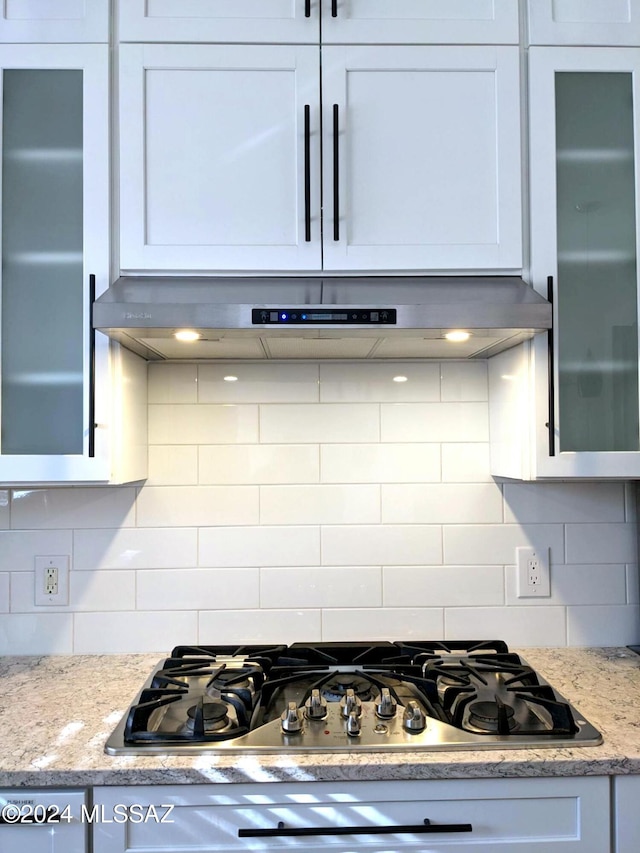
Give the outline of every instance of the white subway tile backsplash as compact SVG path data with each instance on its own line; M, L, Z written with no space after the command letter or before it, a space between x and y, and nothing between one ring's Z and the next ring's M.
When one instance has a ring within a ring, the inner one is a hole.
M430 403L413 403L381 404L381 441L386 442L487 442L489 437L488 428L488 404L483 402L464 402Z
M321 610L243 610L233 611L200 611L199 616L199 643L204 644L245 644L311 642L322 640L321 617Z
M240 527L209 527L201 529L199 533L199 565L207 567L316 566L320 563L320 528L316 526L291 527L287 526L268 527L264 526L244 526Z
M153 362L148 365L148 400L150 404L185 404L196 403L198 399L197 368L196 364L169 364Z
M637 485L619 482L496 483L489 473L487 366L483 361L444 361L149 364L149 479L139 486L0 490L0 654L167 652L176 644L302 642L385 639L504 639L513 646L623 643L640 640L640 590L636 538ZM70 554L70 604L59 609L34 606L34 556ZM551 551L551 596L542 600L516 598L516 547L527 545Z
M30 531L0 531L0 570L9 572L26 571L34 572L34 555L56 555L72 553L72 530L58 530Z
M595 605L591 606L571 606L567 608L568 628L568 645L575 646L624 646L630 644L638 644L640 636L640 607L636 605Z
M499 523L502 519L502 496L499 486L492 484L439 484L427 485L401 484L382 484L382 520L386 523L462 524L474 522L485 523Z
M122 527L133 526L135 518L135 506L136 490L130 487L90 488L67 487L50 489L13 490L11 502L11 525L13 529L58 529Z
M377 567L349 567L293 568L263 568L260 574L260 605L264 608L299 608L304 609L330 607L373 607L382 605L381 569Z
M5 615L0 622L0 654L5 655L11 654L32 655L70 654L74 651L72 637L74 615L63 613L50 613L48 614L15 614Z
M190 485L198 483L198 447L189 445L149 445L148 450L148 465L149 475L146 481L146 485Z
M383 599L385 607L456 607L467 606L472 607L498 605L504 605L504 585L503 568L499 566L458 567L454 566L384 566L383 571Z
M171 570L138 571L137 576L136 606L138 610L182 610L254 608L259 606L259 576L258 569L179 569Z
M320 364L320 400L325 403L338 402L350 403L361 402L415 402L436 401L440 400L440 388L439 367L438 363L409 363L401 364L380 362L378 363ZM394 381L394 377L405 376L406 381Z
M441 444L442 464L442 482L451 482L468 483L479 482L493 482L490 472L490 457L488 444L484 443L445 443Z
M197 558L198 535L196 528L150 528L79 530L74 533L73 549L75 570L118 569L144 569L194 567L198 565Z
M480 607L448 608L445 612L445 639L501 639L513 646L553 647L566 645L566 609L562 607L524 607Z
M474 361L458 362L452 361L441 363L441 398L443 402L464 401L486 401L488 397L488 379L486 361Z
M170 487L146 487L141 490L137 503L137 514L138 524L143 527L160 527L234 525L252 525L258 523L259 509L258 486L172 486Z
M260 407L260 441L264 443L286 444L291 443L359 443L376 442L380 439L379 410L378 404L348 404L334 403L323 405L269 405Z
M260 521L264 524L285 524L289 525L306 524L367 524L380 522L380 487L376 485L323 485L313 486L260 486Z
M149 443L162 445L173 444L180 445L238 443L249 443L258 441L258 407L253 405L149 405Z
M637 561L637 532L635 524L625 523L602 523L598 524L566 524L566 563L624 563Z
M561 483L508 483L504 484L505 518L506 523L536 523L571 522L585 524L604 522L625 522L624 483Z
M344 444L324 445L321 449L321 481L328 483L387 483L440 482L440 446L436 444L379 444Z
M319 373L317 364L258 364L227 363L223 364L203 364L198 367L198 402L203 403L313 403L318 401L319 397L318 385ZM235 376L237 381L225 381L225 376Z
M386 525L323 526L321 531L322 565L422 565L442 562L442 528L437 525L390 525Z
M199 483L204 484L260 484L315 483L319 481L319 449L317 445L308 444L296 445L212 445L199 447Z
M517 577L515 565L507 567L506 576L507 604L531 606L609 604L623 604L627 603L626 570L625 565L565 565L552 563L550 568L551 596L537 599L517 598Z
M158 612L144 611L75 613L74 618L73 645L74 654L83 654L159 653L167 655L173 646L180 644L189 645L197 643L197 613L188 611L163 611Z
M487 525L447 525L443 529L444 563L452 565L515 565L516 558L515 549L522 546L532 546L538 548L550 548L552 564L564 562L564 525L509 525L505 524Z
M322 611L322 641L395 640L421 640L444 637L444 613L442 609L412 608L387 608L341 609L328 609Z

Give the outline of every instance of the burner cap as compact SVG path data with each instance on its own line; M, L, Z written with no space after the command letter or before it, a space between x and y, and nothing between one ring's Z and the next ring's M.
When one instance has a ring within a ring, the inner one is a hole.
M227 705L223 702L203 702L202 707L202 712L205 731L214 731L225 727L229 721L227 715ZM198 705L193 705L187 709L188 720L186 726L193 731L195 719L198 709Z
M469 723L484 731L504 733L500 731L501 725L505 721L509 730L515 729L516 725L513 708L507 705L493 701L477 701L469 704Z
M323 696L329 701L338 701L344 698L348 689L353 689L356 696L364 701L369 701L372 697L372 686L369 680L350 673L340 673L331 679L322 689Z

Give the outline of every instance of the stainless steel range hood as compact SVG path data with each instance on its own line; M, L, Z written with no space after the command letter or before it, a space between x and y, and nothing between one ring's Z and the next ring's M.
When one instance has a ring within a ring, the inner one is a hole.
M519 278L513 277L327 277L321 278L121 277L93 305L93 326L147 359L347 359L488 358L552 327L552 305ZM199 338L191 344L176 340L175 332L186 329L198 332ZM452 343L443 336L452 329L471 333L467 341Z

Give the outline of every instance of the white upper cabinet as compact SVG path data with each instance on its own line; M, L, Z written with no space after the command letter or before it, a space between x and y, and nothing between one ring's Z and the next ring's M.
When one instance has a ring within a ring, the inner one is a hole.
M319 0L119 0L119 18L120 40L125 41L164 42L231 42L254 43L317 43L319 39Z
M322 37L325 44L383 44L387 43L434 44L517 44L519 39L518 4L516 0L322 0Z
M636 46L640 45L640 0L528 0L529 42L536 45L573 45Z
M458 44L469 43L514 44L518 42L518 3L514 0L120 0L120 38L124 41L283 43L313 43L319 40L319 23L321 18L324 43L391 43Z
M319 84L318 48L309 46L229 46L125 45L121 48L120 73L121 180L120 185L121 261L122 269L205 270L318 269L321 263L320 227Z
M421 270L515 268L521 267L519 60L517 47L338 47L323 48L323 136L324 268L328 270Z
M109 0L5 0L0 6L0 42L49 43L90 42L109 42Z
M493 405L491 430L493 475L525 478L578 477L640 477L640 410L638 346L638 248L640 56L635 49L533 47L530 51L530 122L531 265L532 283L544 295L551 286L554 306L554 328L551 341L541 334L519 351L509 351L489 360Z
M146 477L144 386L147 365L91 329L90 315L92 296L105 290L109 282L109 53L107 45L5 45L0 52L2 79L2 233L0 405L0 482L14 484L125 481ZM129 403L134 414L127 428L120 416Z
M121 269L126 270L202 271L518 269L521 265L519 57L517 47L332 47L323 48L321 100L319 48L310 46L122 45L120 59ZM323 110L323 203L321 208L320 103Z

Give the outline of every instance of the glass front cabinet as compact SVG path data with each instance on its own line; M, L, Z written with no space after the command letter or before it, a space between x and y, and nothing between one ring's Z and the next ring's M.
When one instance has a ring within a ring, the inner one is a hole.
M0 50L2 69L2 114L0 348L0 483L115 482L139 479L146 475L144 390L145 364L91 330L91 296L109 286L109 146L108 44L11 45L4 44ZM124 412L129 409L128 425L124 434Z
M638 306L638 157L640 136L638 122L640 55L636 48L532 48L529 61L530 123L531 281L538 291L553 298L554 328L552 335L538 335L532 341L490 361L492 452L492 474L527 479L561 477L640 477Z

